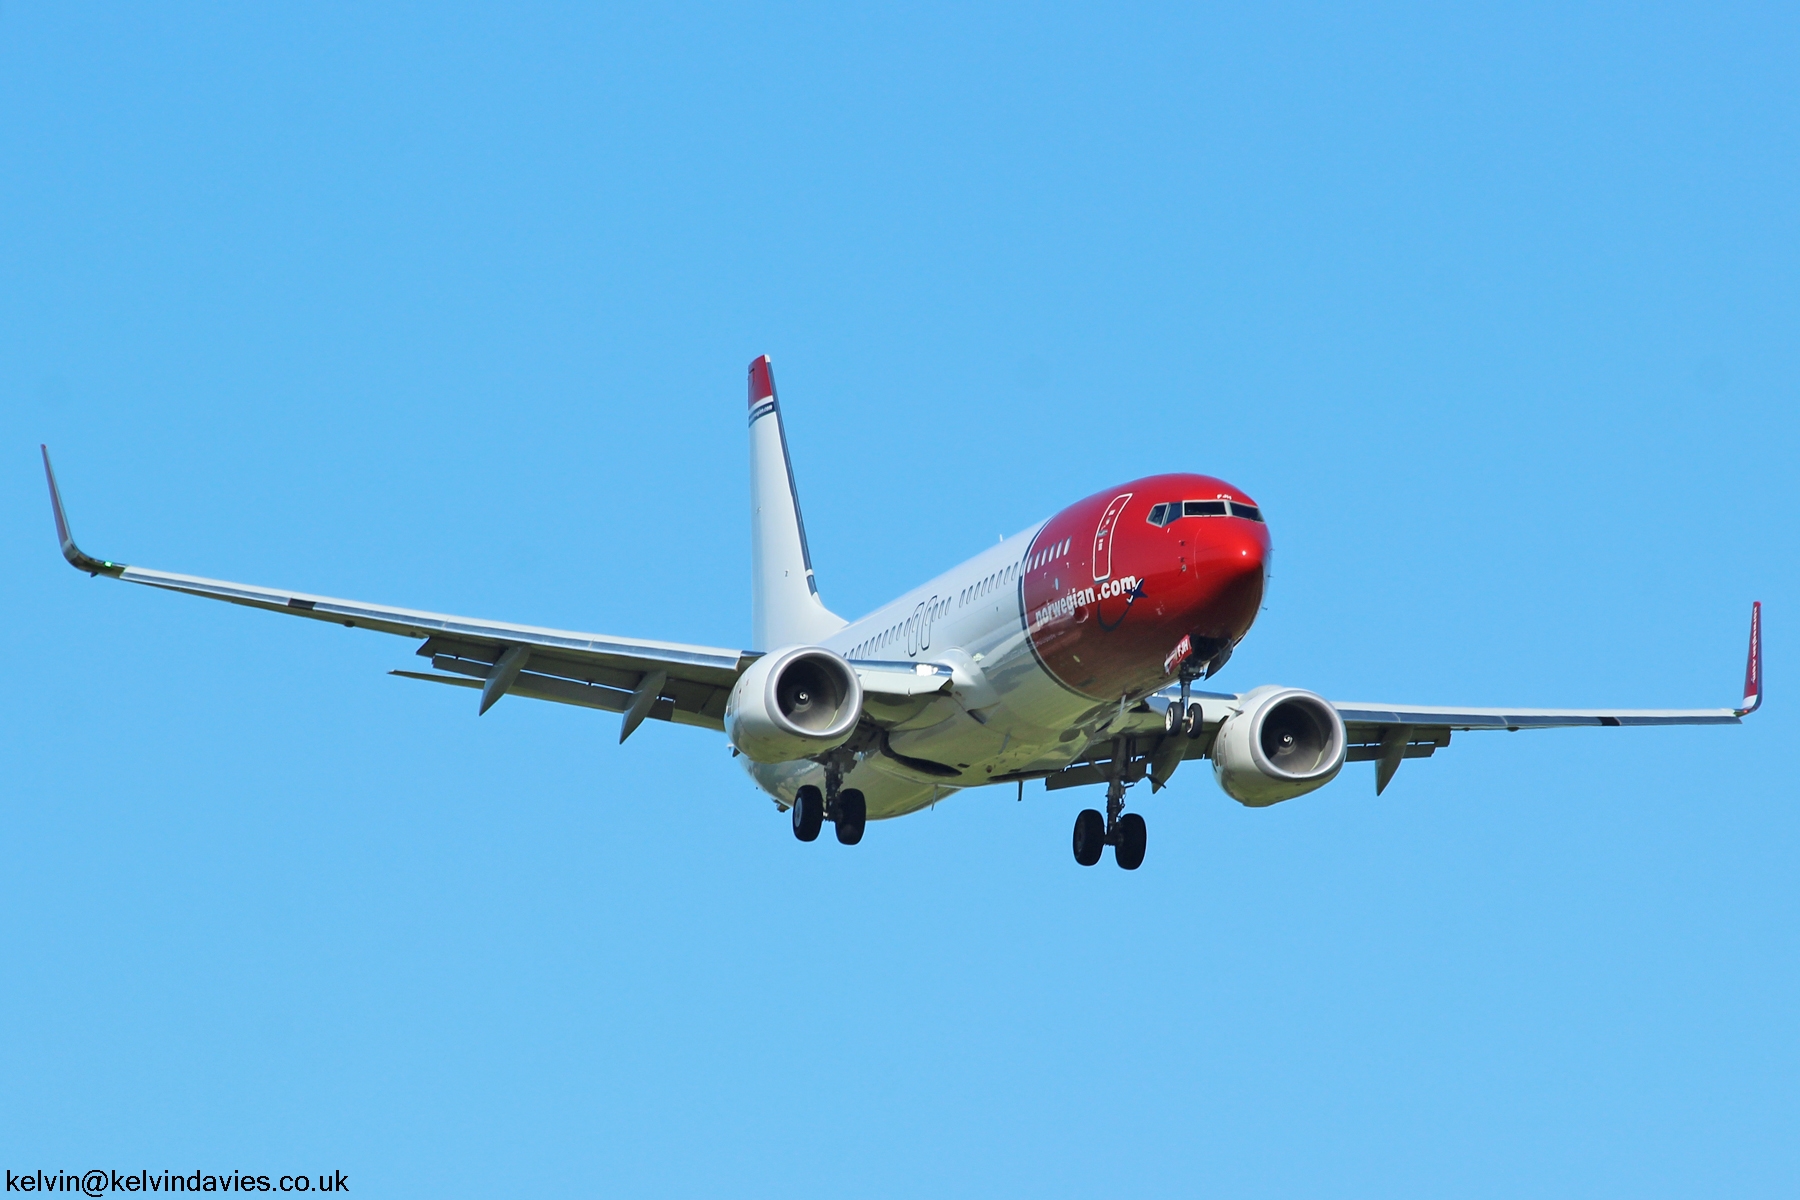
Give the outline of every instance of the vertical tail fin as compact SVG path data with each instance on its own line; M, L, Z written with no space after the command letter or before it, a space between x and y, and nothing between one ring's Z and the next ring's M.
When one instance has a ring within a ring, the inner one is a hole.
M813 644L847 624L819 601L770 363L767 355L755 359L749 367L749 419L752 507L752 646L761 651L793 644Z

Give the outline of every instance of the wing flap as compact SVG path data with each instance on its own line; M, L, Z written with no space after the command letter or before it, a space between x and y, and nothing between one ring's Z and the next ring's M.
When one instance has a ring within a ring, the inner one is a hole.
M605 670L563 670L558 663L543 663L534 653L514 681L507 686L506 693L624 713L630 706L641 677ZM644 714L649 717L723 730L723 712L730 689L700 681L670 677L659 688L659 698ZM440 653L431 656L431 665L438 671L469 678L471 686L480 687L493 667L492 661L482 658L466 658ZM395 671L399 676L447 681L447 676ZM589 678L604 673L610 680Z
M549 676L536 676L524 671L507 690L507 695L574 705L609 712L623 712L630 703L631 693L600 687L584 685ZM647 718L723 731L722 719L705 713L686 709L666 696L650 707L646 714ZM412 671L397 670L390 672L393 676L480 690L483 680L460 675L444 675Z

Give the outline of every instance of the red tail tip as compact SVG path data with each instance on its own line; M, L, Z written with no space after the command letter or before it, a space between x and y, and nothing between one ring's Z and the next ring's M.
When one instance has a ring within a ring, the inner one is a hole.
M753 408L774 395L770 357L765 354L753 360L749 367L749 405Z

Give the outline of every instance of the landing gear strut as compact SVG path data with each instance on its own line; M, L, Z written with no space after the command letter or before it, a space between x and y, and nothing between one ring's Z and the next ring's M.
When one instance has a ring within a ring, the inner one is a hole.
M1179 702L1171 703L1165 710L1165 733L1170 736L1182 734L1191 739L1199 737L1203 729L1204 719L1202 707L1197 703L1189 703L1190 686L1193 680L1200 677L1200 668L1196 667L1192 655L1181 666L1179 677L1180 681Z
M1095 865L1101 856L1103 845L1114 846L1116 864L1125 870L1135 870L1142 864L1146 850L1147 830L1142 815L1124 812L1125 783L1119 778L1124 752L1123 738L1115 742L1111 777L1108 784L1105 816L1093 809L1083 810L1076 819L1073 837L1073 850L1076 861L1083 866Z

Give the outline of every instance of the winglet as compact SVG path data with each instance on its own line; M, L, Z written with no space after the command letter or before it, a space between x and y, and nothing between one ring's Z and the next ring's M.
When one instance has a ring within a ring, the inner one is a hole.
M1741 717L1755 711L1760 707L1763 697L1762 659L1760 639L1760 602L1753 602L1750 636L1742 705L1736 712Z
M71 565L92 575L105 574L116 578L124 571L125 565L97 559L82 552L73 540L46 446L41 444L40 448L42 455L53 508L53 514L63 556Z

